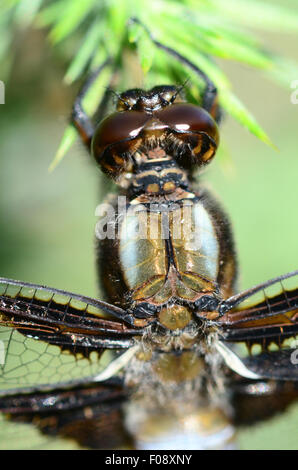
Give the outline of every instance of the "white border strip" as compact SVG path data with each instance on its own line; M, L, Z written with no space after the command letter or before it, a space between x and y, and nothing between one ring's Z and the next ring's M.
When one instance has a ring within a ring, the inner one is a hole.
M127 351L120 356L109 364L103 371L93 378L92 382L100 382L108 379L115 375L119 370L120 370L129 362L139 349L139 345L135 345L127 350Z
M226 365L235 372L243 377L254 379L259 379L263 377L249 370L238 356L229 348L222 342L218 341L215 346L217 350L221 355L225 361Z

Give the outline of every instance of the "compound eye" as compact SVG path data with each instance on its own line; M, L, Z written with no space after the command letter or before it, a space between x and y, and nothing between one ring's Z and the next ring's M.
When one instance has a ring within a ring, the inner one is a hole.
M115 112L102 121L97 128L93 137L91 147L94 158L101 167L103 171L114 177L126 170L130 162L130 155L136 151L141 139L139 135L150 116L140 112L134 111Z
M186 154L188 149L195 158L196 164L203 165L210 161L215 154L219 141L219 134L217 124L208 112L201 107L185 103L177 103L158 111L155 115L173 131L176 139L185 144ZM184 162L186 167L193 166L194 161L186 161L184 157ZM179 150L180 156L183 160L183 150Z

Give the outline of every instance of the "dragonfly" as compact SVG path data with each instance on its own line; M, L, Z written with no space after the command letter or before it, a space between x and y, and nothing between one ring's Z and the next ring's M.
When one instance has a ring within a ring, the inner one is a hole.
M9 421L33 423L43 434L74 439L80 446L101 449L197 449L234 447L235 427L261 421L284 409L298 398L298 358L296 339L298 328L298 271L288 273L237 293L237 259L231 226L227 216L212 194L195 181L194 172L205 168L215 156L219 143L219 124L222 116L216 86L203 71L168 46L155 44L188 66L204 80L205 87L200 106L188 103L184 98L184 86L160 85L148 90L135 88L116 95L116 110L96 123L84 112L83 99L97 77L107 65L107 60L88 78L74 102L71 119L85 146L103 172L118 185L119 193L108 196L102 205L96 229L98 278L105 295L104 299L92 298L53 288L4 278L0 279L0 381L0 410ZM98 107L103 113L105 107L101 102Z

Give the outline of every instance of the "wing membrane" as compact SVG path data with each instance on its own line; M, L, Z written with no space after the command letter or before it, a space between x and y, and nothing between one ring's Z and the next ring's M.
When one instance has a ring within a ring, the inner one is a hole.
M139 333L138 329L131 328L122 321L106 318L102 308L110 305L100 301L59 290L0 278L0 392L17 389L27 391L33 389L39 389L44 386L57 387L61 384L75 381L82 382L86 379L98 375L107 365L112 358L107 349L119 350L129 348L134 344L133 336ZM115 307L118 315L123 310Z
M264 352L255 357L256 356L249 356L243 361L247 368L263 378L293 381L298 381L298 361L295 352L291 349L290 349L276 351Z
M277 339L279 343L289 337L295 337L298 332L298 286L298 271L296 271L271 280L265 283L238 294L223 302L223 310L228 311L221 317L220 322L224 330L224 337L225 341L251 341Z
M137 329L127 327L123 321L116 321L106 318L102 308L114 308L119 312L126 312L119 308L98 300L55 289L0 278L0 322L1 326L10 326L33 336L58 335L62 338L67 335L82 335L99 336L119 335L124 336L137 334Z
M298 332L298 270L266 282L234 296L223 302L223 311L227 312L220 319L222 330L222 339L226 342L239 343L243 342L248 348L248 355L241 354L236 361L232 357L236 352L231 353L230 367L242 376L242 369L259 378L275 379L283 381L287 380L298 381L298 343L296 339ZM258 344L257 351L253 348ZM242 365L239 369L239 361Z
M68 351L61 351L61 348L33 338L24 336L16 330L11 328L0 328L0 340L4 347L4 354L0 366L0 394L17 391L24 392L41 389L45 385L49 390L61 386L62 383L74 381L80 381L96 375L102 371L111 359L108 352L94 352L87 357L72 354Z
M298 349L289 349L265 350L264 348L256 354L243 355L241 348L232 348L226 344L218 340L217 349L223 358L227 366L239 376L254 380L265 379L275 379L281 381L298 381Z
M107 327L102 322L105 314L111 315L120 319L120 329L121 331L123 323L133 324L133 319L131 315L121 308L110 304L103 301L57 289L48 287L4 278L0 278L0 311L5 313L6 309L15 314L19 311L24 317L26 312L30 314L31 319L37 314L39 321L45 316L48 323L57 319L56 315L60 312L62 315L60 317L63 321L72 323L73 319L77 326L77 320L70 314L80 314L81 318L80 320L84 326L88 326L88 322L91 314L93 321L96 318L100 319L105 331ZM115 327L119 327L119 323L116 323Z
M126 443L128 438L123 427L122 406L127 397L127 393L123 387L122 381L109 381L87 387L82 387L70 390L57 390L53 393L37 393L0 397L0 411L10 419L6 423L6 428L11 426L12 422L17 423L33 423L46 435L60 437L70 437L84 446L98 448L117 447ZM5 436L6 444L10 441ZM22 445L23 439L21 439L19 445Z
M290 405L298 399L298 382L288 381L274 381L270 380L250 381L237 377L231 381L230 385L232 392L233 421L236 426L242 425L246 426L264 420L284 411Z

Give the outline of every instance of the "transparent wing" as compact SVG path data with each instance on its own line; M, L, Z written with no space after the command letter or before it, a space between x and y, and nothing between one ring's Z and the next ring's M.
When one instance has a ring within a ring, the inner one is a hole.
M109 348L116 351L130 348L134 343L133 336L137 334L138 330L129 327L122 321L115 321L105 317L102 306L108 309L110 305L103 302L51 288L4 279L0 279L0 395L16 389L20 391L37 390L43 387L58 387L70 381L82 382L93 376L97 376L107 365L113 356L108 352ZM122 310L115 307L117 314Z
M244 344L247 348L236 348L220 347L229 367L240 375L251 378L268 378L294 381L298 381L298 301L298 270L266 282L234 296L222 303L222 311L227 311L219 320L222 332L222 341L229 343Z
M226 341L249 341L277 339L279 338L281 342L288 337L295 337L298 332L298 270L280 277L273 279L234 296L222 303L223 311L227 311L219 320L221 325L224 330L224 337Z

